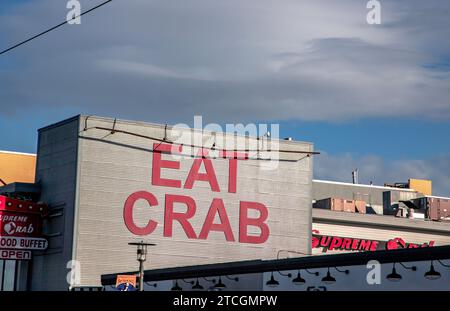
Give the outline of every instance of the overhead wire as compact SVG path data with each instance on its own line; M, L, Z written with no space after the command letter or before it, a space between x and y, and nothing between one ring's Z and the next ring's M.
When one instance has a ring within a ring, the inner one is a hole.
M10 51L35 39L52 31L68 23L71 20L67 20L63 22L44 31L29 38L10 47L0 52L0 56L1 55ZM78 15L73 17L72 20L76 19L97 9L114 0L107 0L82 13Z
M202 149L216 150L220 149L225 152L274 152L285 153L302 154L306 155L296 161L299 161L311 155L317 155L321 152L314 151L292 150L264 150L258 149L254 150L250 149L223 149L219 148L214 145L210 147L201 145L174 142L167 139L166 134L164 138L160 138L152 136L145 135L128 131L117 129L114 126L113 129L99 126L87 127L87 119L86 119L84 131L86 131L90 129L94 129L117 133L120 133L137 137L152 140L177 146L181 146L193 148ZM165 133L167 129L165 126ZM258 140L260 139L256 138Z

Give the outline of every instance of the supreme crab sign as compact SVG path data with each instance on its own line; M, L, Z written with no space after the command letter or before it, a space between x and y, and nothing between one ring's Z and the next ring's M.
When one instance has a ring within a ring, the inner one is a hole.
M393 250L403 248L433 247L435 243L433 240L426 243L416 244L418 243L408 243L404 241L404 239L399 237L391 239L387 241L383 241L368 239L364 239L344 237L335 236L321 235L319 231L313 229L312 242L312 248L322 248L323 252L338 250L349 251L366 251L389 250Z
M190 239L207 239L211 231L222 232L226 241L233 242L260 244L266 242L271 232L266 221L268 217L268 210L264 203L248 201L239 201L239 223L238 234L234 231L230 223L229 216L223 199L214 195L223 192L229 194L236 195L237 191L238 162L247 160L247 155L243 153L224 151L219 152L219 157L228 161L228 175L219 177L226 177L228 186L224 189L220 188L215 168L213 163L214 159L210 158L207 150L200 149L186 176L181 172L179 160L169 159L169 155L182 155L183 147L166 144L155 143L153 147L152 164L152 174L151 185L157 187L165 187L169 191L174 188L183 189L187 192L195 187L199 183L203 183L209 187L211 195L211 202L207 213L200 228L194 228L191 220L197 216L197 204L195 198L190 195L166 193L164 197L164 203L159 201L155 195L147 191L138 191L131 194L126 200L124 205L123 214L125 225L131 233L141 236L152 234L159 224L156 220L149 218L146 225L138 225L133 218L133 213L137 200L144 200L151 209L164 209L163 236L169 238L173 236L175 221L179 224L186 237ZM180 178L169 178L163 175L163 169L179 173ZM186 208L185 212L174 211L175 205L182 205ZM249 234L249 226L259 229L259 234ZM250 217L254 213L258 213L258 217ZM204 168L204 173L199 171ZM218 215L219 221L215 221Z
M34 214L19 213L4 211L0 211L0 236L5 236L28 237L35 237L40 235L40 218L38 215Z

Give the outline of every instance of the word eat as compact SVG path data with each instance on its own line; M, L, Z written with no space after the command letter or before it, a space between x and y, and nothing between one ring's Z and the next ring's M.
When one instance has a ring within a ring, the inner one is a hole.
M229 219L224 202L221 198L213 198L199 234L196 233L190 221L196 214L197 208L195 199L187 195L165 194L163 237L173 237L173 222L178 222L189 239L207 239L210 232L215 231L222 232L226 240L232 242L236 240ZM153 147L152 172L152 185L170 188L177 188L192 189L197 181L208 182L212 192L221 192L212 161L208 156L208 150L201 149L195 159L185 180L164 178L160 169L180 170L180 161L163 159L163 154L182 155L182 146L176 146L165 144L155 143ZM268 240L270 231L268 226L265 222L268 217L268 209L264 204L256 202L239 201L239 225L238 242L243 243L261 244ZM129 231L136 235L149 235L155 230L158 224L155 220L150 219L146 225L141 227L136 224L133 218L133 211L135 204L138 200L145 200L150 207L157 207L159 203L157 198L152 193L145 191L137 191L128 197L124 206L124 218L125 224ZM237 160L247 159L246 154L236 152L220 151L220 157L228 160L228 193L237 193ZM259 227L260 235L248 235L248 226ZM174 204L182 204L187 207L185 212L174 212ZM249 210L256 210L260 215L256 218L249 218ZM214 222L217 214L220 218L219 224ZM203 165L205 173L199 172Z

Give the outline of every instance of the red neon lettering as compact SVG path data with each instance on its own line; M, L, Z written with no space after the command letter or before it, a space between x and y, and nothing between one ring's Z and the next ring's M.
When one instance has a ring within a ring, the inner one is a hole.
M161 178L161 168L177 169L176 170L180 169L180 162L178 161L165 160L161 159L162 152L173 154L180 154L182 150L182 146L180 145L177 151L174 145L158 143L153 143L153 152L152 175L152 185L171 187L177 188L181 188L181 181L179 180L167 179Z
M352 239L348 238L344 238L341 246L342 249L348 249L346 250L350 249L351 245Z
M334 250L332 249L339 248L341 246L342 242L342 238L337 237L333 237L333 238L330 244L329 249L330 250Z
M370 249L370 251L376 251L378 249L379 243L378 241L372 241Z
M329 244L331 240L331 237L329 236L322 236L322 238L320 240L320 246L323 247L327 247Z
M146 235L150 234L154 231L157 226L157 222L153 221L154 220L149 220L147 225L144 227L138 227L135 223L133 219L133 209L136 201L140 199L146 200L150 206L155 206L159 204L155 196L148 192L144 191L139 191L130 195L127 199L124 206L124 211L123 215L125 224L129 231L136 235Z
M240 201L240 214L239 237L239 242L245 243L260 244L266 242L269 236L270 231L268 226L265 222L268 217L268 211L266 206L260 203ZM247 226L255 226L260 228L261 232L259 236L252 236L248 235ZM248 209L253 209L258 210L260 214L258 218L248 218Z
M208 235L210 231L222 231L225 235L227 241L235 241L232 231L228 216L225 209L224 204L222 199L215 198L212 202L201 231L199 235L199 239L207 239ZM220 224L214 224L214 220L217 213L218 214L221 222Z
M174 195L166 194L165 199L165 211L164 228L163 232L164 237L172 237L173 231L173 222L174 220L178 221L181 225L188 238L193 239L197 238L192 226L188 220L195 215L196 207L195 201L191 197L179 195ZM187 209L186 213L175 212L173 211L174 207L174 203L182 203L186 205Z
M360 241L360 239L353 239L352 245L351 248L354 249L358 249Z
M368 251L370 249L372 242L373 241L367 240L361 240L358 248L360 250L364 250Z

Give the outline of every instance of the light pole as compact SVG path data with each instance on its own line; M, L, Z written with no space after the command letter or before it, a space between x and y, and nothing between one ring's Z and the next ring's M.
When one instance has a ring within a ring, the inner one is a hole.
M143 291L144 289L144 263L146 260L147 250L147 246L156 246L156 244L150 243L145 243L143 241L139 242L135 242L127 243L130 245L137 246L137 259L139 262L139 291Z

